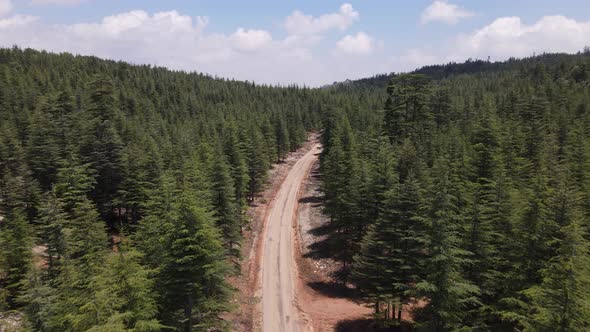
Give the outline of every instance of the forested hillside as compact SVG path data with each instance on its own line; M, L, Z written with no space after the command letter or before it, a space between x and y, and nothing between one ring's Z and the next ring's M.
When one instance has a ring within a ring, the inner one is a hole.
M365 304L374 308L376 325L421 328L431 331L465 330L490 331L582 331L590 329L590 107L590 51L575 55L551 54L500 63L480 61L426 67L409 74L391 74L314 89L299 87L272 87L102 59L17 49L0 49L0 312L23 312L25 328L36 331L143 331L182 330L209 331L228 327L219 316L232 309L228 277L239 275L241 233L249 226L244 210L263 187L269 167L297 148L312 130L322 131L321 175L325 212L331 217L329 252L343 266L337 277L358 292ZM402 312L410 312L413 322L401 322Z
M319 112L324 92L298 87L268 87L164 69L62 54L15 49L0 49L0 311L14 309L25 312L31 329L41 331L158 331L164 327L181 330L189 326L198 331L222 325L219 314L229 309L228 300L231 290L225 280L228 275L237 273L242 231L248 224L243 212L248 202L261 188L270 165L280 160L307 138L307 132L319 126Z
M590 195L590 53L585 52L577 55L546 55L501 63L474 62L427 67L410 74L383 76L331 87L336 90L370 90L388 78L387 99L378 112L372 109L334 110L322 113L324 151L321 160L325 208L332 220L331 246L342 266L340 278L355 285L366 304L373 307L378 325L393 326L401 323L402 312L412 309L413 325L431 331L463 330L468 331L587 331L590 327L590 270L589 241Z

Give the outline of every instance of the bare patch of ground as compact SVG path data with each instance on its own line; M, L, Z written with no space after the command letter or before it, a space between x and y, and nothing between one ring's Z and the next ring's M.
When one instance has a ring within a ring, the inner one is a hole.
M301 254L305 259L300 269L306 268L305 275L310 281L323 281L330 278L339 269L340 264L333 260L330 252L329 237L331 230L329 217L322 212L323 196L320 190L319 171L319 162L316 162L312 168L310 174L303 184L302 189L298 212L298 221Z
M46 256L47 247L44 245L36 245L32 248L33 258L33 266L37 269L41 270L42 269L46 269L48 265L47 254Z
M298 210L298 235L297 240L299 276L298 305L310 318L314 332L333 331L341 327L343 321L363 321L371 314L372 310L360 304L355 298L354 290L336 280L335 276L340 269L340 264L333 259L334 255L330 251L329 241L330 227L330 220L322 211L323 198L320 190L319 169L319 162L316 162L302 187Z
M10 311L8 312L0 312L0 332L19 332L24 330L24 323L25 319L23 313L16 311Z

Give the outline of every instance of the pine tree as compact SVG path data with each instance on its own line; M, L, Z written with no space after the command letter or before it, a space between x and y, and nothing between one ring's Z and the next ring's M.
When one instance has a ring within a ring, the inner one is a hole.
M487 311L489 305L495 302L496 292L497 290L493 288L497 281L499 267L497 260L500 256L499 245L502 241L501 234L497 233L496 223L501 222L495 218L496 190L495 176L498 162L496 156L498 144L496 134L494 114L490 112L489 116L481 119L473 132L471 141L473 152L470 168L470 182L468 186L470 198L466 213L467 222L464 227L465 234L463 248L471 253L471 263L466 268L466 276L469 281L481 289L480 297L481 305L474 304L468 311L472 314L468 318L474 328L488 328L489 320L491 316Z
M394 286L399 300L398 313L398 321L401 321L402 306L408 303L412 297L416 296L415 284L422 279L424 272L424 263L426 243L426 222L423 216L423 209L420 184L411 172L408 177L404 182L400 184L397 200L397 215L391 216L398 219L397 230L399 238L396 244L396 249L395 256L396 263L394 275L392 282Z
M333 136L330 140L329 151L322 163L322 170L324 177L325 208L327 213L332 216L332 225L335 230L333 245L335 251L340 253L339 258L344 264L343 278L346 277L347 264L351 262L353 255L357 248L357 242L366 228L359 224L363 221L359 214L360 207L357 205L360 201L361 177L360 164L354 134L346 116L343 116L331 132Z
M56 311L58 295L55 282L47 281L43 276L43 272L36 269L32 269L27 280L27 291L17 299L24 307L24 311L31 326L36 331L60 331L62 328L56 317L60 313Z
M376 312L382 318L386 320L396 319L400 323L403 306L409 303L411 299L417 295L416 284L423 279L424 273L423 260L426 247L425 221L421 215L422 206L419 185L411 171L404 182L392 185L382 196L381 210L377 220L369 229L362 241L360 253L355 256L352 271L352 279L358 286L363 296L375 304ZM386 308L385 312L380 312L380 304L385 302Z
M121 200L119 203L125 207L125 213L120 212L119 216L125 216L127 221L133 224L137 222L141 217L145 209L145 205L148 200L148 194L157 187L157 181L162 173L163 163L160 153L153 140L148 137L140 144L130 144L126 146L124 150L125 170L124 178L118 191L118 195Z
M462 274L463 268L468 262L469 253L461 249L461 241L460 236L461 224L460 213L455 195L456 185L460 180L453 172L452 167L446 158L442 157L435 162L432 171L432 178L434 182L431 192L431 209L429 213L428 250L429 256L426 263L426 279L417 285L418 290L430 300L426 309L430 316L430 320L427 324L432 331L439 331L456 330L462 327L465 309L471 304L477 304L477 298L478 288L466 280Z
M375 223L369 226L367 233L363 238L359 253L354 256L351 274L351 279L357 286L364 299L374 305L376 318L388 320L395 317L390 308L391 304L399 301L398 297L399 293L393 284L400 282L394 276L394 272L398 267L398 261L395 256L399 252L396 248L399 243L399 236L397 232L396 220L389 217L396 212L395 207L397 200L395 188L384 193L383 213ZM382 312L382 305L386 305L386 311Z
M55 315L49 324L53 326L58 326L59 330L68 331L88 330L99 321L102 312L88 309L96 300L96 290L91 282L103 266L107 245L107 238L104 223L99 219L99 215L94 204L87 199L83 198L76 203L72 217L65 228L65 232L68 236L66 256L62 267L62 271L57 281L58 298L55 305Z
M240 139L237 126L232 123L225 128L224 147L224 151L228 161L233 179L235 191L235 198L240 209L245 205L245 201L249 179L247 159L246 156L246 142Z
M173 326L180 330L191 331L195 328L205 328L217 324L218 315L227 308L224 304L230 291L224 279L227 273L227 266L225 261L221 235L215 227L215 219L206 204L206 200L200 199L198 192L183 189L176 184L174 178L167 174L163 177L159 195L154 195L150 204L148 217L143 220L138 233L139 248L144 253L148 267L157 268L156 281L158 285L160 314L163 324Z
M159 331L164 327L155 318L157 310L153 289L153 282L150 278L149 273L140 263L140 254L128 245L125 239L117 252L108 254L104 266L92 279L91 284L94 293L93 300L84 305L81 310L88 315L96 317L94 324L88 331L111 331L115 330L128 331Z
M0 215L8 215L14 209L22 209L27 219L32 220L35 216L37 204L40 196L38 182L34 180L31 172L27 164L26 154L22 144L18 139L14 128L0 126Z
M430 120L431 115L428 109L428 100L430 93L430 80L427 75L419 74L403 74L393 78L388 86L387 91L389 96L385 106L386 110L384 117L384 128L385 132L392 142L400 142L409 137L413 137L417 139L423 138L425 133L425 123Z
M248 185L248 193L247 198L249 202L253 201L255 194L261 191L266 180L266 173L269 167L269 160L266 156L262 133L254 130L252 133L252 138L248 146L247 157L249 178Z
M0 281L0 285L4 292L0 292L0 300L5 297L10 308L15 308L18 304L16 300L18 296L22 294L25 289L27 273L28 273L32 262L32 258L33 236L31 227L25 217L25 213L22 209L18 208L7 213L0 222L0 253L3 257L0 271L4 271L7 276Z
M52 101L46 99L41 101L36 111L33 115L28 128L28 137L27 148L29 163L34 176L39 181L41 188L45 190L49 189L52 183L54 183L61 153L59 137L54 136L57 134L51 117L54 106Z
M212 183L213 205L218 226L222 234L226 249L227 254L235 258L239 257L240 253L239 248L241 233L240 211L236 200L234 182L231 175L231 171L223 154L219 154L213 160L211 179Z
M63 205L56 195L55 191L51 191L46 196L42 205L39 210L39 216L38 223L39 227L38 236L41 242L46 246L45 257L47 260L47 272L49 279L54 280L59 273L62 258L64 257L66 249L66 240L64 232L64 228L67 224L67 216L63 210Z
M525 137L525 152L524 156L532 163L535 168L540 167L540 156L541 144L543 141L543 134L545 127L543 121L548 105L547 101L538 97L534 97L527 101L521 108L520 116L522 117L523 125L523 129Z
M534 184L531 191L528 193L527 204L523 211L522 218L519 224L518 236L522 237L519 242L523 244L522 252L526 254L515 262L520 272L519 274L524 275L527 282L534 282L538 281L538 272L548 257L549 249L546 245L551 238L551 233L555 228L553 224L550 220L550 215L548 209L550 190L547 184L547 179L545 175L539 174L534 180Z
M89 83L90 95L89 101L90 105L88 116L89 134L85 139L82 151L83 155L96 171L96 185L93 189L92 195L102 216L106 218L111 216L113 205L113 201L119 188L124 173L122 155L123 144L116 126L116 121L118 117L113 83L109 78L98 75Z
M89 163L82 164L74 155L64 161L62 166L58 170L57 182L54 187L55 194L63 205L63 208L70 218L74 216L77 205L86 201L90 192L96 183L93 176L94 173Z
M177 302L179 298L184 307L183 312L184 330L188 332L196 326L206 326L212 323L211 319L215 319L217 314L226 308L220 303L227 297L224 280L225 268L218 234L212 224L212 217L205 210L191 206L186 203L181 203L178 213L179 220L175 223L170 244L170 260L169 265L165 266L163 273L169 275L164 284L169 292L168 301Z
M278 161L283 160L290 151L291 145L289 136L288 127L286 121L282 118L278 116L275 116L274 119L275 132L276 142Z
M541 270L543 280L541 284L532 287L525 292L532 299L532 312L526 324L526 330L537 331L547 330L560 331L580 331L587 330L590 326L590 255L588 241L583 234L587 231L581 227L585 222L580 212L575 212L567 224L563 225L559 233L559 247L556 254L548 263L547 267Z
M76 137L74 135L73 131L75 130L74 123L74 119L75 103L73 94L69 87L65 87L59 91L55 102L55 106L51 109L52 113L52 125L58 146L62 147L61 152L62 150L61 158L67 158L67 153L72 151L75 144Z

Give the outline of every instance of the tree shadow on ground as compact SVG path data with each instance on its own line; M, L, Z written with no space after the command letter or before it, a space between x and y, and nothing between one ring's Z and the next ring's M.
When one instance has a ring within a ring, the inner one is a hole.
M306 247L310 250L302 256L305 258L310 258L316 260L330 258L336 260L340 260L342 253L336 250L337 246L334 245L335 238L332 236L333 232L333 226L329 225L323 225L310 230L307 233L319 238L316 241Z
M313 243L308 246L309 251L302 256L305 258L310 258L316 260L330 258L334 257L331 251L331 247L329 239L323 239L325 240L320 240Z
M350 288L344 284L336 282L309 282L308 286L317 292L325 296L332 298L345 298L350 299L354 301L357 296L355 290Z
M416 331L412 325L408 323L403 322L401 326L389 327L381 327L377 325L373 319L365 318L366 319L347 320L339 321L335 328L335 331L340 332L356 332L360 331L367 332L403 332Z
M299 203L305 204L308 203L314 204L314 207L322 206L321 205L323 202L323 198L319 196L314 196L316 195L312 196L303 197L299 199Z

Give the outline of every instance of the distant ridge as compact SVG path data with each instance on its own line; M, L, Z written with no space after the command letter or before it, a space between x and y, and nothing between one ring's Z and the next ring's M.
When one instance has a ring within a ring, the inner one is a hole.
M561 62L565 62L576 61L577 59L590 57L590 48L585 46L584 50L575 54L561 53L545 53L523 58L509 58L508 60L491 62L487 60L475 59L469 59L461 63L451 62L446 64L432 65L427 65L410 72L411 73L422 74L430 76L433 80L441 80L455 75L515 70L523 67L528 64L536 62L542 63L547 66L555 65ZM336 82L324 86L321 88L348 87L381 88L385 87L392 78L399 73L380 74L370 77L353 80L348 79L341 82Z

